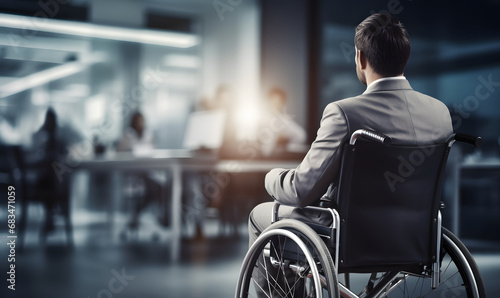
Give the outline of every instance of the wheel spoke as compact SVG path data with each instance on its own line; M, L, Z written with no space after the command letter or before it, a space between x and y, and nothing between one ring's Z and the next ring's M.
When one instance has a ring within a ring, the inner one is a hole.
M281 244L281 238L282 237L278 236L278 240L279 244L278 244L280 252L278 254L278 249L277 251L276 246L273 241L270 241L270 244L276 256L279 266L278 270L276 270L276 275L273 279L273 283L274 282L276 286L278 286L283 293L286 293L286 290L281 287L279 283L280 277L280 273L284 273L282 269L284 262L282 257L283 255L284 248L284 244Z
M271 290L277 291L275 290L281 290L282 293L285 293L285 291L280 285L277 279L276 279L269 275L267 270L265 270L266 272L266 279L269 289L269 293L270 293L274 292L270 290L272 286L274 288ZM259 262L260 266L262 267L266 267L266 264L265 259L263 262ZM261 272L259 271L262 269L258 269L260 274L265 275ZM282 295L279 296L283 297ZM279 291L277 292L280 293Z
M271 289L270 286L271 288L269 281L269 270L267 269L267 265L265 261L265 256L266 255L262 254L263 262L262 261L261 266L263 265L266 275L266 280L268 285L269 293L271 293Z
M285 262L283 258L281 259L283 261L279 263L280 265L280 270L283 276L284 283L285 283L285 297L288 296L287 292L288 294L291 290L291 288L288 279L287 279L285 270L286 270L285 266ZM281 241L281 237L279 237L280 241L279 240L280 244L281 254L283 257L285 249L285 248L287 244L287 238L284 239L284 243L282 245Z
M422 282L422 286L424 282L422 278L419 278L415 284L415 285L412 292L411 297L417 297L413 295L415 294L415 293L417 289L420 282ZM422 292L423 291L419 292L422 293Z
M261 291L263 293L267 296L265 297L271 298L270 294L268 295L265 291L253 277L252 280L254 283Z
M445 275L447 271L451 264L452 264L453 261L450 257L450 260L447 265L445 269L441 271L443 272L440 274Z

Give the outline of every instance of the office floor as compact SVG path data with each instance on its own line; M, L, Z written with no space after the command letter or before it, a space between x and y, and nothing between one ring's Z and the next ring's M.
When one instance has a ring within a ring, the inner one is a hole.
M241 262L247 248L246 226L241 225L238 237L219 235L217 223L213 221L207 222L205 227L206 237L199 240L185 239L182 244L182 257L176 262L169 261L168 233L163 233L153 221L143 223L140 232L132 239L130 234L117 234L112 236L105 221L95 220L93 224L75 224L74 233L75 244L72 250L66 248L62 229L58 229L55 234L49 237L45 246L40 243L38 237L39 222L32 220L29 224L30 229L26 233L26 246L24 252L16 255L16 292L6 290L6 283L2 282L1 297L71 297L75 298L112 297L135 297L139 298L168 297L232 297ZM500 274L500 247L494 244L489 246L477 241L467 242L474 255L482 273L489 297L496 297L500 289L497 278ZM7 256L6 244L0 248L0 256ZM2 257L2 268L7 269L6 258Z

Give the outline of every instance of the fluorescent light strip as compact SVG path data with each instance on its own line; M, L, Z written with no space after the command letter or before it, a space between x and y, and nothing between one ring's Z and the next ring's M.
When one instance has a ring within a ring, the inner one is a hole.
M9 96L37 86L39 86L58 79L80 72L86 65L80 62L72 62L59 66L53 67L49 69L38 72L9 82L0 87L0 98Z
M32 34L30 31L39 31L63 34L95 38L150 44L183 48L191 47L198 44L198 39L195 35L183 33L168 32L164 32L142 29L133 29L110 26L76 22L56 20L45 18L19 16L0 13L0 27L6 27L26 30Z
M0 46L7 46L5 47L13 46L21 48L36 49L59 51L74 52L90 52L91 46L90 41L86 40L81 40L66 38L58 38L35 36L28 38L29 42L18 42L14 39L9 38L8 34L3 33L3 35L0 39ZM2 20L0 16L0 24Z
M31 74L21 78L15 79L4 84L0 88L0 98L8 97L9 96L35 87L40 86L59 79L64 78L82 71L91 64L103 61L103 56L96 54L92 58L81 61L70 62L59 66L57 66Z

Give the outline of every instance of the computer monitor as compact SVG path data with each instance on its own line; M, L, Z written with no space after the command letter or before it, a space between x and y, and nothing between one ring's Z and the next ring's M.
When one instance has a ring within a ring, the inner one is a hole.
M197 150L204 149L219 149L223 142L226 113L222 110L212 110L208 111L198 111L191 113L188 119L186 130L183 142L183 147L187 149Z

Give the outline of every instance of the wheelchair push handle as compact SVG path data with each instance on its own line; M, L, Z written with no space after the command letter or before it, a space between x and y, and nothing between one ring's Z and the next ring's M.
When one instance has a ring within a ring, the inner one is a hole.
M390 146L392 144L392 140L389 136L365 129L359 129L352 133L349 144L354 145L359 137L362 137L382 144L386 146Z
M454 135L454 139L459 142L461 142L473 145L476 147L478 147L480 146L482 142L482 138L466 134L461 133L457 133Z

